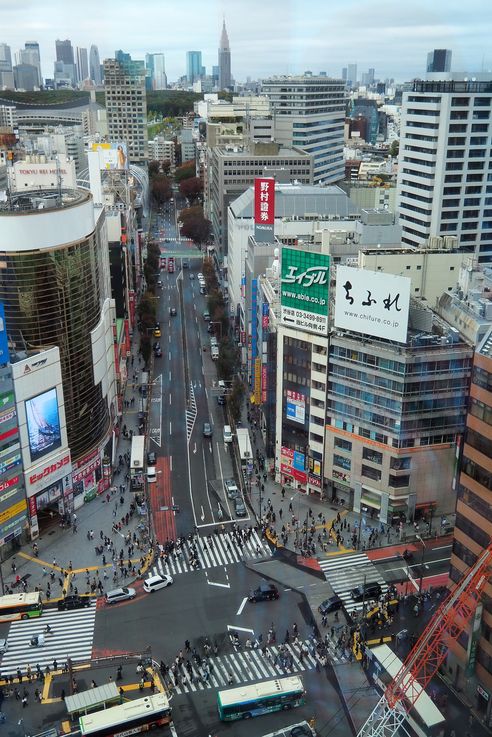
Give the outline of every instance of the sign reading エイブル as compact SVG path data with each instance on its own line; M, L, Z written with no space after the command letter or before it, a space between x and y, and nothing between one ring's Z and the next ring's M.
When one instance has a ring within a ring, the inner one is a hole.
M330 259L328 255L289 248L282 248L281 282L281 323L287 326L318 334L327 335L328 327Z

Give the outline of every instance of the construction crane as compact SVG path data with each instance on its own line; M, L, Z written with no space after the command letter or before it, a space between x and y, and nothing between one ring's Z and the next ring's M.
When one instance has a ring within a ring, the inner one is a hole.
M469 622L480 600L481 594L490 574L492 563L492 543L490 543L454 590L443 602L408 655L400 670L388 686L371 714L358 733L358 737L393 737L404 722L407 715L438 670L445 659L449 644L456 641Z

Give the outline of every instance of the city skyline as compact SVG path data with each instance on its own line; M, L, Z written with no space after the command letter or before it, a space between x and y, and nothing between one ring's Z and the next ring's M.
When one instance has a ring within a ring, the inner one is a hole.
M165 53L167 77L171 83L186 73L183 53L191 48L200 50L208 74L217 62L217 52L223 18L225 16L233 57L232 75L239 81L279 74L326 71L330 76L340 77L342 68L352 61L361 69L375 66L377 78L393 77L401 82L425 74L427 52L433 48L449 48L453 50L453 70L486 71L492 68L492 54L486 55L492 24L484 0L472 0L466 7L454 0L430 9L420 1L409 7L396 7L387 2L334 1L329 8L317 0L311 1L308 14L301 2L292 2L286 7L276 0L266 6L255 0L248 4L248 14L240 12L246 5L240 0L227 4L217 3L201 18L202 9L196 0L191 0L185 7L178 4L152 8L152 24L144 24L140 7L126 1L107 0L103 7L92 0L87 1L75 23L73 8L66 10L60 0L47 0L41 8L30 0L22 11L22 24L18 5L9 0L2 4L2 41L10 46L13 54L32 38L40 43L42 77L52 77L56 39L70 38L74 47L98 46L101 60L114 56L114 49L123 48L135 58L145 59L145 53ZM189 30L189 18L200 14L200 35ZM173 27L170 35L155 29Z

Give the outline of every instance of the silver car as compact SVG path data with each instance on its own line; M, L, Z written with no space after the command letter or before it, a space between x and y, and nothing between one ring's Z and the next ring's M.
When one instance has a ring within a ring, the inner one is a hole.
M127 600L134 599L136 595L135 589L128 587L122 587L117 589L107 592L105 598L106 602L108 605L116 603Z

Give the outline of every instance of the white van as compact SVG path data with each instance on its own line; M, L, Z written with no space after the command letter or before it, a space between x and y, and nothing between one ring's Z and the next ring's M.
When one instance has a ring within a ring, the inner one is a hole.
M211 357L213 361L218 360L219 356L219 348L216 346L212 346L211 349Z
M224 425L223 432L223 437L224 443L228 443L232 442L233 438L231 427L228 425Z
M210 343L211 347L218 347L218 342L216 337L214 336L213 335L210 339Z
M144 590L148 593L152 593L160 589L164 588L173 583L173 578L168 575L161 575L157 574L150 577L144 581L143 586Z

